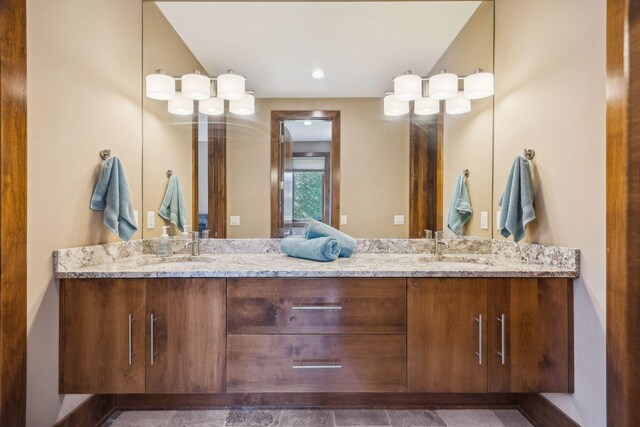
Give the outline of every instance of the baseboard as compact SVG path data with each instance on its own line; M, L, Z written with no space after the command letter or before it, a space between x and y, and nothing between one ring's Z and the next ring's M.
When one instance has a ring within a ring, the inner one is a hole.
M140 394L116 395L116 409L123 410L180 409L227 408L231 407L308 408L358 408L362 409L377 408L424 408L428 409L445 408L516 408L519 401L519 394L489 394L485 393L473 394L427 393L222 393L218 394Z
M65 417L54 425L54 427L88 427L99 426L106 421L115 410L115 395L93 395L85 401Z
M518 408L529 421L536 426L541 427L580 427L577 423L570 418L546 398L540 394L535 393L521 394L518 403Z

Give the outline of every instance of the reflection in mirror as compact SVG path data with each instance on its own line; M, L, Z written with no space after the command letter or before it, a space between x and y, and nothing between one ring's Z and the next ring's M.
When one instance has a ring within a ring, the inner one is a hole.
M305 222L312 217L360 238L423 238L426 230L443 230L460 219L458 193L455 180L466 170L470 171L464 182L474 214L460 227L451 227L461 235L492 237L492 218L489 214L492 205L493 93L493 1L343 2L252 2L253 13L246 12L246 5L235 2L164 2L143 2L143 72L146 94L143 104L143 209L155 216L156 228L144 227L144 238L158 236L165 221L156 214L167 187L166 171L170 169L181 179L190 225L217 238L267 238L301 234Z

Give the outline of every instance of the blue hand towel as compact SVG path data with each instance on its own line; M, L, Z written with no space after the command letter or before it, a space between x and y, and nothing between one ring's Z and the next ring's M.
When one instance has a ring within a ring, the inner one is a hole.
M305 227L305 239L314 239L322 237L334 237L340 244L341 248L340 257L350 257L356 249L356 240L344 233L330 226L316 220L312 219L308 221Z
M468 192L464 181L462 175L458 175L456 179L453 191L449 210L447 227L457 235L460 235L463 226L471 217L473 213Z
M137 230L137 225L135 218L128 182L121 161L116 157L109 157L104 164L100 176L93 193L90 204L91 209L97 211L103 211L103 222L106 228L127 242Z
M183 232L185 228L187 217L182 188L179 179L175 174L170 177L165 195L158 213L161 217L175 224L178 229Z
M501 235L506 238L513 235L515 243L521 240L526 236L526 225L537 217L533 206L534 198L529 160L519 155L514 161L508 178L504 192L498 204L503 207L502 208L499 224Z
M324 262L336 260L340 254L341 246L337 239L329 237L323 237L309 240L297 237L290 237L282 240L280 245L281 251L292 257L300 258Z

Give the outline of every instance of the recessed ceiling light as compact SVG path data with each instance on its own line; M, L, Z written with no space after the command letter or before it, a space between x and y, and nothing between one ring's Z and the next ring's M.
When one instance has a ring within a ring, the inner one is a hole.
M319 79L323 78L325 74L324 73L322 70L318 69L312 72L312 76L317 79Z
M304 121L304 125L310 126L311 124L312 126L312 122L310 121Z

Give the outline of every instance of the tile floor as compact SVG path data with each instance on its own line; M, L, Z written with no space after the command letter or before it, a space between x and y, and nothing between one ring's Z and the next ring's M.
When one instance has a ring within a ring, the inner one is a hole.
M382 426L399 427L420 427L441 426L464 427L528 427L532 426L519 411L514 409L478 410L473 409L465 410L288 410L245 409L241 410L199 410L177 411L130 411L114 413L102 427L179 427L183 426L196 427L343 427L378 427Z

